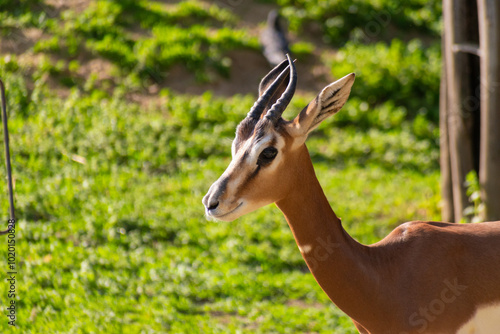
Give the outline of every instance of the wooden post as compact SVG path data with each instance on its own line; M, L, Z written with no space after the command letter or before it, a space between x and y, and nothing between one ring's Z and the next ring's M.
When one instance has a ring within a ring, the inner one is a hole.
M480 168L479 175L482 200L485 206L483 213L483 220L500 220L500 97L500 2L496 0L478 0L478 6L480 41L480 62L481 82L480 86L481 104Z
M443 33L442 42L442 64L440 90L440 158L441 180L441 220L447 222L455 222L454 214L452 178L451 171L450 157L449 142L448 123L447 119L448 105L446 65L445 42L444 43L445 37Z
M467 173L473 169L473 165L472 121L470 111L465 108L464 101L472 95L469 75L468 54L461 52L454 52L453 46L468 42L466 38L467 34L467 8L465 0L443 0L444 32L445 54L446 63L447 109L446 117L449 140L449 150L453 191L453 200L454 220L459 221L463 216L463 211L468 205L468 199L466 193L465 180Z

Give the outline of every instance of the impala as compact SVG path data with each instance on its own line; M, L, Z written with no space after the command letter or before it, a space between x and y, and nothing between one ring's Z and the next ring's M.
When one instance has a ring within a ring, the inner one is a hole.
M260 83L258 99L244 120L238 125L232 147L232 161L222 175L210 188L203 200L207 217L229 221L274 202L283 213L291 229L299 249L316 280L332 301L351 318L360 333L481 333L500 334L500 222L465 224L413 221L400 225L381 241L369 246L363 245L351 238L330 206L317 179L305 142L309 133L325 119L339 111L348 98L356 75L350 74L327 86L291 121L284 120L281 115L289 103L295 91L297 76L294 64L288 55L286 60L274 68Z

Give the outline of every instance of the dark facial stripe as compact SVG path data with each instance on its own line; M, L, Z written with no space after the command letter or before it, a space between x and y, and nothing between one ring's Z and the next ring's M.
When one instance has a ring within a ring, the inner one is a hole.
M251 182L258 174L261 169L262 166L258 165L256 165L256 167L254 171L246 177L244 181L238 186L237 193L240 193L241 189L247 186L249 182ZM250 154L251 148L248 151L244 152L243 156L241 158L240 163L239 165L243 167L245 165L246 161L246 160ZM275 146L277 143L277 138L273 137L265 147ZM266 133L262 131L263 135L258 139L262 139ZM255 144L259 143L257 139L254 143Z
M216 197L213 198L219 198L226 192L227 186L229 182L229 177L226 176L218 181Z
M257 175L261 169L261 166L257 166L255 170L245 178L245 179L238 187L236 194L240 194L242 189L246 187Z
M261 168L261 166L257 166L257 167L254 172L247 177L247 179L246 179L244 184L248 183L249 182L254 178L256 177Z

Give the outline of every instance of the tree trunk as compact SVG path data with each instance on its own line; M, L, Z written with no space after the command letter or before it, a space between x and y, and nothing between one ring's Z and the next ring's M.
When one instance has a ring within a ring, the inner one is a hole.
M481 123L480 170L479 175L481 191L481 197L485 207L482 213L483 220L500 220L500 97L500 4L498 0L478 0L479 27L480 33L480 53L481 61L480 65L481 77Z
M448 89L446 118L449 137L449 148L452 183L454 220L458 222L463 216L463 211L468 205L465 183L466 175L474 169L473 141L472 136L473 120L472 113L465 102L472 96L468 55L462 52L454 52L454 46L468 42L467 37L467 9L466 2L462 0L444 0L443 4L446 71L446 85Z
M450 160L449 139L447 115L448 109L447 82L446 68L445 37L443 33L442 42L442 65L440 89L440 155L441 177L441 193L442 197L441 204L441 219L446 222L455 222L453 206L453 192Z

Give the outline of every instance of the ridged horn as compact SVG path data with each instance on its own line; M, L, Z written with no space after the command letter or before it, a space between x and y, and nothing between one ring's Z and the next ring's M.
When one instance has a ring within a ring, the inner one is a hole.
M254 119L259 119L275 92L278 88L283 82L289 74L289 65L287 65L281 72L277 78L275 79L273 83L267 86L267 88L253 105L247 116ZM275 70L277 71L281 68L282 64L280 64L271 71L266 78L270 76Z
M290 76L289 83L286 89L281 96L276 102L268 111L265 117L271 120L275 123L277 122L286 108L290 102L295 92L297 79L297 75L294 63L291 59L287 53L287 59L289 64L290 72Z
M281 63L272 69L261 81L259 85L259 97L263 94L270 84L272 84L278 76L288 65L288 60L284 59Z

